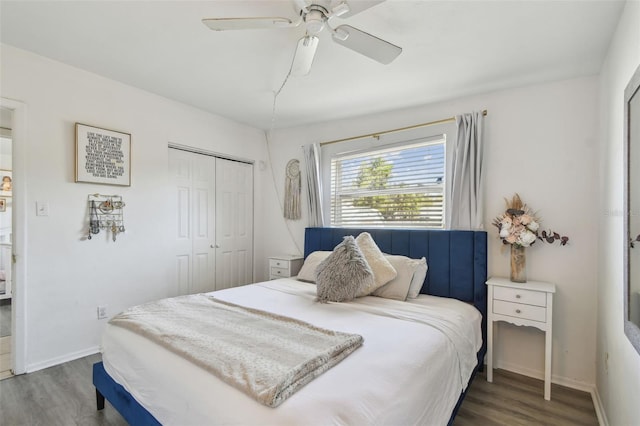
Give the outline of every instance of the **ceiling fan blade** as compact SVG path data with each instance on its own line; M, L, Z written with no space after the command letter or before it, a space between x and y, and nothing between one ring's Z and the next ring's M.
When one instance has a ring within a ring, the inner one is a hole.
M348 11L342 14L339 14L340 18L347 18L361 12L374 6L385 1L386 0L349 0L342 2L347 4L349 9Z
M315 36L303 36L298 42L291 68L291 74L297 76L304 76L309 74L314 59L318 44L319 38Z
M245 18L218 18L202 19L203 23L212 30L217 31L235 30L254 29L289 28L290 27L294 27L300 24L301 20L293 21L291 19L283 17L249 17Z
M336 28L333 33L333 40L337 43L366 56L383 64L389 64L402 52L401 48L386 41L348 25L341 25Z

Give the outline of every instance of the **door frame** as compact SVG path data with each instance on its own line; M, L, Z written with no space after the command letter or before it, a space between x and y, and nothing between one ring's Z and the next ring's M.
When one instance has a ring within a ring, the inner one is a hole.
M240 157L237 157L217 152L180 144L169 142L167 147L170 149L175 149L208 156L219 158L227 160L236 161L252 165L254 165L256 161Z
M17 375L25 373L26 369L27 332L26 327L28 292L28 284L26 280L27 256L27 243L26 238L27 230L26 209L27 187L26 175L27 129L27 107L25 103L7 98L0 97L0 106L12 110L12 158L13 188L13 205L14 213L12 219L12 253L14 258L12 278L12 367L13 373Z

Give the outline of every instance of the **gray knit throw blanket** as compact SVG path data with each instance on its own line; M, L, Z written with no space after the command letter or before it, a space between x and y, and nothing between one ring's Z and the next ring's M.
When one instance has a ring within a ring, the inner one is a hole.
M363 344L362 336L323 329L295 319L237 305L201 294L166 299L137 306L129 309L111 319L110 323L127 329L144 336L212 373L219 378L267 406L276 407L303 386L338 363Z

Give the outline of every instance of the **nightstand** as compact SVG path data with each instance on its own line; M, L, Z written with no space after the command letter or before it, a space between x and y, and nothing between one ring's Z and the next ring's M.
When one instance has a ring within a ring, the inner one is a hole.
M301 268L304 260L303 256L297 255L277 255L269 257L269 278L270 280L289 277L296 276Z
M487 352L487 382L493 382L493 336L494 322L503 321L519 326L530 326L545 332L545 359L544 400L550 400L551 386L552 340L552 327L553 295L555 291L555 285L551 283L532 281L524 283L516 283L504 278L491 277L486 283L488 287Z

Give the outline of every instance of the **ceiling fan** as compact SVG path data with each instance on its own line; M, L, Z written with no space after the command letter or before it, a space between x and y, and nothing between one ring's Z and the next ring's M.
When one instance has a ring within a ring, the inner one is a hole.
M217 18L203 19L202 22L211 29L217 31L256 29L290 28L297 27L304 23L307 32L298 42L291 69L291 75L307 75L310 71L319 40L318 35L325 28L331 32L332 38L335 42L383 64L389 64L402 52L402 48L349 25L332 26L332 21L334 17L347 18L380 3L385 0L294 0L294 8L298 16L294 18L282 17L251 17Z

